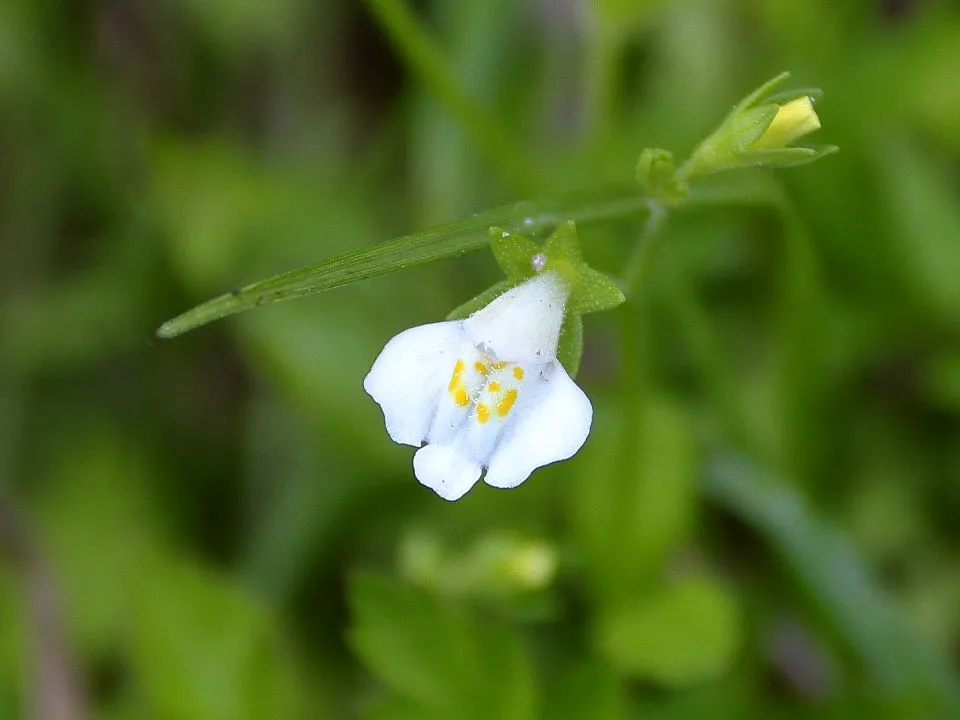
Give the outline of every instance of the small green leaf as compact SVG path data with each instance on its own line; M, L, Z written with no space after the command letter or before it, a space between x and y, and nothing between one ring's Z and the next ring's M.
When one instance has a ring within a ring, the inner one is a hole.
M598 660L587 660L563 669L557 679L549 689L545 708L542 717L547 720L624 720L626 716L626 694L622 680L611 666Z
M197 327L232 314L271 303L308 295L343 286L361 280L384 275L416 265L463 254L481 248L487 241L488 221L471 218L461 222L406 236L338 256L316 264L284 273L223 294L194 308L163 324L156 333L160 338L172 338Z
M960 688L950 661L912 628L892 600L865 571L848 538L835 528L818 520L794 489L784 482L760 474L755 467L740 457L724 453L716 456L708 467L705 489L709 497L750 524L777 553L834 628L848 648L860 659L868 676L882 689L885 698L916 705L909 717L960 717Z
M365 720L448 720L449 716L442 712L429 710L416 703L401 697L391 696L370 707L364 715Z
M424 591L404 586L370 574L359 574L350 583L350 602L353 621L349 636L350 643L371 672L396 693L428 709L442 711L453 706L465 688L466 679L461 672L470 656L469 629L461 616L443 607L437 599Z
M113 651L124 632L124 621L129 603L129 585L142 572L137 558L154 550L161 542L152 509L156 506L156 498L151 490L157 486L142 448L130 445L130 438L124 435L122 426L88 423L86 427L76 429L63 445L51 443L48 450L53 461L49 473L38 486L44 491L34 512L53 560L62 589L69 601L66 606L68 623L78 649L92 657L101 657Z
M877 192L894 241L897 256L912 282L917 295L930 307L940 308L953 323L960 317L960 205L952 178L952 162L938 156L937 151L925 148L905 133L890 138L877 158Z
M156 332L160 338L171 338L218 319L263 305L313 294L336 288L361 280L381 276L421 264L458 256L480 249L487 244L491 227L503 227L509 232L520 230L534 236L554 228L561 218L588 223L632 216L649 212L649 199L632 184L616 184L597 189L572 191L550 198L523 201L495 208L468 218L397 238L278 275L220 295L164 323Z
M351 580L350 599L353 621L350 633L350 643L372 673L397 694L425 710L425 717L454 717L479 720L496 717L506 720L531 720L535 715L537 696L531 667L517 638L509 629L495 623L482 623L464 608L421 590L370 574L358 574Z
M647 596L634 599L606 612L601 616L597 630L597 644L604 656L620 670L632 676L672 687L690 686L717 677L730 667L739 648L741 635L739 612L734 598L722 584L708 576L690 576Z
M590 581L591 588L599 602L617 604L624 595L632 597L648 588L660 576L667 561L688 539L695 523L696 501L694 485L697 467L695 433L692 422L675 402L654 396L639 405L609 401L597 408L594 420L596 431L583 460L592 480L573 485L569 506L572 522Z
M151 709L149 717L201 718L238 720L272 717L298 717L304 708L298 668L282 640L273 617L251 597L224 578L180 560L157 556L145 559L150 568L137 581L130 610L131 672Z

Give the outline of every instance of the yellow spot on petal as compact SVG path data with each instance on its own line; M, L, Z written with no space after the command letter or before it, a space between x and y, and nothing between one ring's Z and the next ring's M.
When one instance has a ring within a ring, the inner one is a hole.
M519 392L515 389L509 389L504 395L497 404L496 409L497 413L502 417L507 415L510 411L516 400Z
M482 375L487 375L489 369L484 364L480 362L476 362L474 365L475 370Z
M494 393L499 392L501 388L501 384L496 381L491 381L488 386L490 392Z
M485 424L490 418L490 410L489 406L484 403L479 403L477 406L477 414L476 412L477 421L481 424Z
M461 407L466 407L469 403L470 399L464 386L459 384L453 394L454 402Z
M513 367L513 373L514 377L518 380L522 380L524 377L524 370L520 367Z
M456 364L448 386L448 392L454 393L460 384L460 378L465 366L463 360L458 360Z

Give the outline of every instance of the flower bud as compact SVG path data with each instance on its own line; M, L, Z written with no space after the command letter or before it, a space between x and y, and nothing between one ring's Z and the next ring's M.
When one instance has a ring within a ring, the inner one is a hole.
M793 142L821 127L820 121L814 109L812 98L808 96L803 96L780 106L773 120L764 132L750 148L754 150L786 148Z
M699 145L690 158L680 169L679 174L684 179L745 167L781 168L810 162L836 150L836 146L810 147L796 147L791 144L821 127L820 121L813 107L813 97L820 93L817 89L797 90L773 96L769 93L789 76L786 72L757 89L737 105L715 131Z

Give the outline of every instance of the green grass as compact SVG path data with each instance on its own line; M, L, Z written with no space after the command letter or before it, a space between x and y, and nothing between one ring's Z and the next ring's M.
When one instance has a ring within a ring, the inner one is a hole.
M957 170L960 156L960 12L950 3L723 2L593 2L563 13L560 3L349 2L77 3L67 6L14 0L0 9L0 587L0 717L19 717L60 696L103 718L744 718L945 718L960 716L960 536L960 199ZM594 427L583 451L506 492L479 485L458 503L444 503L412 477L411 449L392 444L361 381L386 340L407 327L436 321L503 278L485 247L490 224L542 238L565 219L577 220L585 259L629 290L623 306L585 318L579 382L594 404ZM652 221L634 169L643 148L665 147L682 162L748 91L787 68L792 87L820 86L818 143L841 151L802 168L738 171L692 182L684 203ZM252 305L280 287L291 296L331 291L253 310L168 341L154 336L163 321L226 291L220 304L167 329L168 336ZM519 549L533 546L557 562L537 583ZM50 690L58 663L69 668L82 701ZM309 265L288 284L247 287L260 279Z

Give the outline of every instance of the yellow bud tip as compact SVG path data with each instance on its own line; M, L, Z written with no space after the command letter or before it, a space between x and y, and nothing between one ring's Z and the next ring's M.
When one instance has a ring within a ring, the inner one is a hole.
M780 149L788 147L794 141L820 128L821 125L810 97L804 96L789 102L779 107L778 111L768 128L754 144L753 149Z

